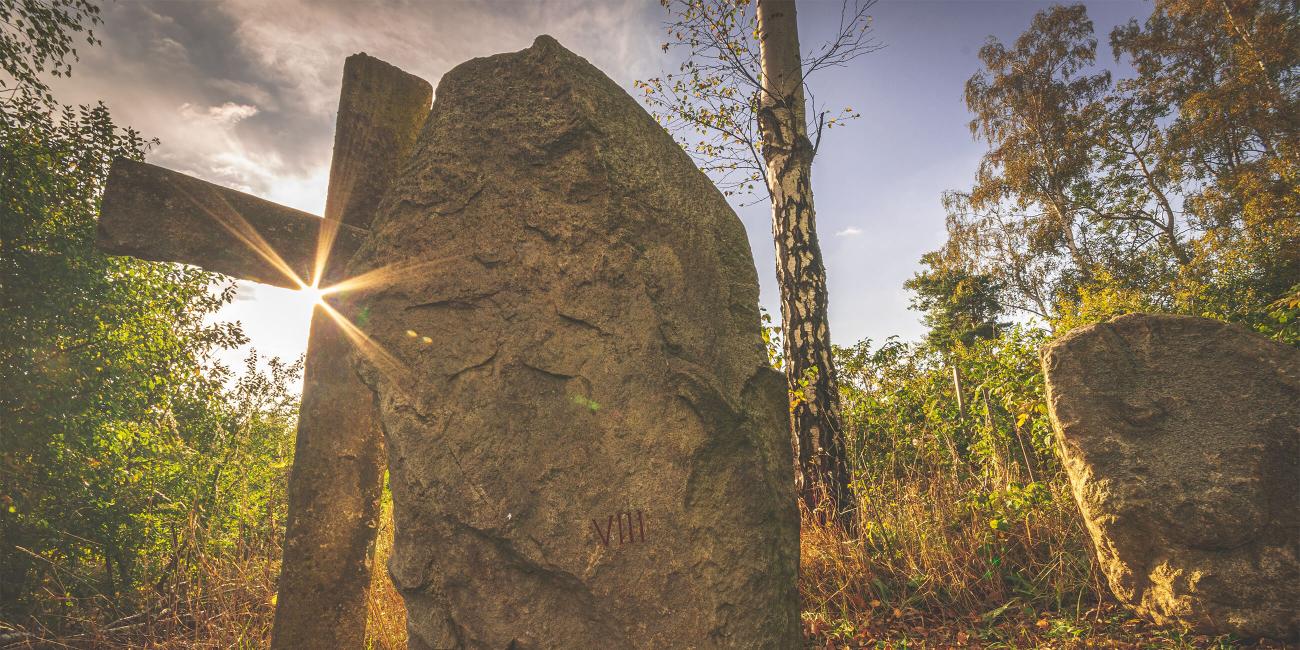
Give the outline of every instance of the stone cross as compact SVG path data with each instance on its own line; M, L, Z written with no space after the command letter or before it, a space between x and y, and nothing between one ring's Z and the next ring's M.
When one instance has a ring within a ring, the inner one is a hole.
M344 279L343 270L363 239L389 181L410 153L431 106L432 89L429 83L363 53L349 57L345 64L324 219L148 164L121 159L114 162L105 193L97 243L106 252L149 260L187 263L245 280L289 288L328 287ZM288 486L289 511L272 640L277 648L361 648L366 620L366 598L384 466L382 437L374 411L372 394L353 372L345 323L337 322L322 304L312 314L294 461Z

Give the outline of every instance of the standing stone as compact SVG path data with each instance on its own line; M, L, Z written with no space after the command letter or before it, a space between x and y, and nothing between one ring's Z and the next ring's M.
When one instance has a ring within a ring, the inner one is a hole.
M361 292L367 332L386 354L356 354L364 380L376 391L387 442L397 529L390 572L406 603L411 648L794 648L800 645L796 577L800 543L782 376L768 368L760 336L757 277L743 226L724 199L667 134L631 97L589 63L543 35L528 50L469 61L442 77L431 116L350 270L355 275L391 264L408 270L396 281Z
M1207 632L1295 639L1300 633L1300 351L1235 326L1193 317L1133 314L1073 331L1045 348L1043 359L1049 406L1060 452L1101 566L1116 597L1158 624L1179 623Z

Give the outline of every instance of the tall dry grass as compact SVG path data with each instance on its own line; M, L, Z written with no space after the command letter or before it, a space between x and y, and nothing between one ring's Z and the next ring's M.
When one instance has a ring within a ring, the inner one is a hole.
M802 529L800 587L805 615L829 620L853 620L878 609L911 609L942 618L982 616L1010 604L1079 615L1103 599L1107 593L1090 556L1086 537L1063 480L1047 483L1049 494L1015 519L994 521L975 496L988 488L976 479L938 480L932 476L906 474L864 487L857 518L858 534L850 535L839 527L823 525L805 513Z
M52 573L56 578L42 589L42 608L21 620L0 621L0 648L175 649L248 649L269 647L274 612L277 577L279 573L281 534L270 540L251 540L222 553L199 552L199 545L186 545L179 563L185 570L133 593L71 597L73 591L60 583L58 576L77 579L66 571ZM372 586L369 597L366 649L391 650L406 648L404 607L385 569L392 541L391 501L384 507L379 529Z
M402 599L391 581L386 567L391 553L394 532L391 500L386 494L378 530L368 607L368 617L366 637L367 648L378 650L397 650L406 648L407 641L406 626L406 615Z
M204 551L197 518L191 516L170 561L157 563L170 567L128 592L72 596L94 583L91 576L80 576L68 567L54 567L47 582L41 586L40 607L19 620L0 621L0 648L158 648L260 648L268 646L274 606L275 585L279 571L280 535L244 538L220 552ZM78 582L81 589L72 588L71 582Z
M903 474L871 484L858 517L859 535L849 535L804 513L800 588L810 648L1082 647L1227 648L1238 646L1222 639L1187 638L1133 627L1131 617L1118 624L1094 621L1091 632L1077 622L1107 610L1115 621L1115 607L1097 604L1104 593L1087 554L1083 533L1068 506L1037 507L1000 530L988 525L986 510L970 506L970 495L990 487L980 479L926 481L926 476ZM123 615L123 604L102 596L73 600L61 597L57 585L50 585L42 618L0 624L0 648L264 648L269 645L279 561L278 543L239 547L228 554L192 557L193 571L160 589L138 595L134 612ZM393 537L391 503L385 503L379 529L366 638L366 649L400 649L406 646L405 611L385 569ZM980 637L980 629L1005 623L1009 628ZM1053 493L1049 503L1068 504L1068 494ZM1060 618L1044 629L1045 617L1050 611Z

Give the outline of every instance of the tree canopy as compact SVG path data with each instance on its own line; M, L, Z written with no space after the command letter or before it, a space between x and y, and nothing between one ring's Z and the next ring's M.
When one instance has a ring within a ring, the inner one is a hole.
M95 250L96 219L110 162L116 157L141 159L150 144L136 131L117 127L105 106L58 107L40 77L43 72L66 74L72 36L97 19L97 9L84 2L5 2L0 10L9 29L0 40L6 72L13 77L0 108L0 384L0 584L0 613L9 620L72 596L131 594L147 582L160 584L184 572L195 551L214 552L238 539L259 539L272 544L283 519L281 498L296 405L291 385L299 366L272 360L264 371L255 357L239 378L213 360L213 351L246 342L237 324L212 322L213 313L233 298L233 283L199 269L106 256Z
M1300 288L1300 154L1297 138L1300 97L1297 70L1300 34L1290 2L1161 0L1144 24L1134 20L1113 30L1110 41L1115 61L1128 66L1114 74L1098 67L1093 26L1083 5L1057 6L1040 13L1022 36L1009 46L993 38L979 51L984 68L967 82L966 101L973 115L971 132L989 145L971 189L947 194L949 239L942 252L925 261L936 271L995 279L1005 308L1063 328L1133 310L1180 312L1238 321L1290 341L1298 340L1294 322L1285 316Z

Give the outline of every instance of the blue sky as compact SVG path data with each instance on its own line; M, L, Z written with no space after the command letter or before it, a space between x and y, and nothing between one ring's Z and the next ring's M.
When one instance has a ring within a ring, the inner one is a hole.
M862 118L827 137L815 162L813 182L820 239L828 267L832 337L837 344L848 344L867 337L878 343L893 334L909 341L925 333L917 312L908 309L909 296L901 284L919 270L919 256L940 246L946 240L941 195L947 189L969 189L985 146L971 138L963 95L965 81L979 69L977 52L990 35L1009 43L1027 27L1034 14L1053 3L973 0L945 2L917 0L878 3L872 11L876 36L886 47L845 68L827 71L809 81L820 98L831 106L850 105L861 112ZM1113 26L1150 14L1149 2L1086 2L1098 34L1100 63L1111 63L1108 35ZM776 302L773 253L760 222L767 218L764 210L742 210L764 283L763 302L771 311ZM838 23L839 1L801 3L800 28L805 44L828 38ZM861 234L844 233L852 227Z
M149 161L318 214L322 213L342 59L362 50L436 83L444 71L469 58L526 48L537 34L549 33L631 91L632 81L676 68L660 48L664 11L655 0L568 0L561 2L389 2L286 0L270 3L259 0L126 0L105 6L100 48L83 48L72 78L55 83L56 94L68 104L104 100L118 120L160 140ZM839 344L891 336L914 339L924 332L901 284L918 270L918 257L944 242L943 190L968 188L984 147L971 138L962 95L964 81L978 69L977 51L989 36L1013 40L1048 3L1016 0L881 1L872 11L876 39L886 47L843 68L824 71L809 81L815 94L829 106L853 106L863 117L827 136L815 164L813 180L819 232L829 276L832 338ZM258 351L293 359L305 349L310 302L292 291L241 284L238 299L218 316L241 321ZM749 233L767 311L778 314L768 207L761 204L737 209ZM804 50L810 50L838 27L840 0L800 0L799 19ZM1151 12L1146 1L1087 2L1098 32L1103 63L1110 63L1106 36L1112 26ZM241 349L222 356L233 363L245 354Z

